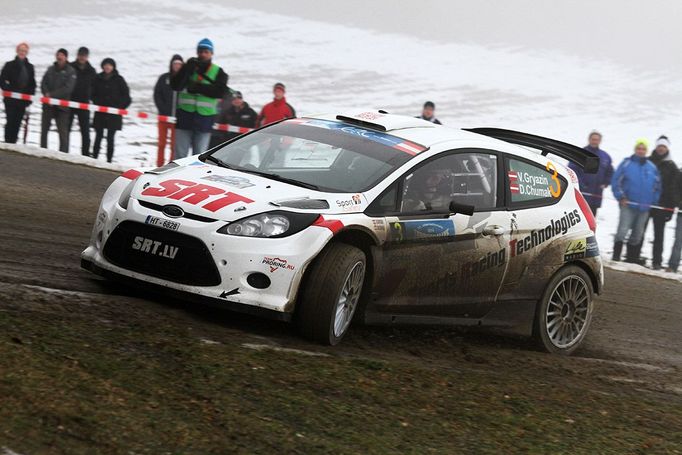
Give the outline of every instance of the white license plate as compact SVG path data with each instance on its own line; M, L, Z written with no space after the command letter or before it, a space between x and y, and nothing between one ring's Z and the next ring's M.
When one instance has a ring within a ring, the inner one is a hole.
M147 216L145 223L148 224L162 227L171 230L176 231L180 228L180 223L173 221L157 217L151 216Z

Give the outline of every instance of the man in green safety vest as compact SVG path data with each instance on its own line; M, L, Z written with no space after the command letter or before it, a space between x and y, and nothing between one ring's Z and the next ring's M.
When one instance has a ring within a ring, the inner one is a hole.
M177 119L176 128L175 158L183 158L189 155L190 146L194 155L207 151L215 116L217 112L217 103L225 94L227 87L228 76L219 66L212 62L214 48L212 43L208 38L204 38L197 44L197 58L190 58L176 74L171 77L171 86L174 90L179 92L176 115Z

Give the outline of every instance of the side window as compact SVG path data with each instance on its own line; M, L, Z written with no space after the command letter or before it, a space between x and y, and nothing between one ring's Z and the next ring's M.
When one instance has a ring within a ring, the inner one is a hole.
M545 167L525 161L509 158L507 161L507 180L511 203L515 205L547 205L552 204L560 199L567 185L567 181L558 173L554 165L549 160Z
M404 213L417 214L421 212L448 212L451 201L474 206L476 211L490 210L497 206L498 171L497 156L489 153L472 153L464 152L451 154L431 160L413 170L400 179L372 204L369 212L386 214L391 213ZM397 211L395 200L398 195ZM401 189L397 195L397 189Z

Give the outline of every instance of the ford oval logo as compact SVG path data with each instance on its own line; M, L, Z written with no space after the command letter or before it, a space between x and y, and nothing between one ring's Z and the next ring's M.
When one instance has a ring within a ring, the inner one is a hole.
M183 209L175 205L167 205L163 207L162 212L165 215L171 218L177 218L182 217L185 213Z

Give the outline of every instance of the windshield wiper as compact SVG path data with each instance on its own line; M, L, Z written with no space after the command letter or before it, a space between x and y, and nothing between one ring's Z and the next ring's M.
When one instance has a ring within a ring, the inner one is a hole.
M281 182L288 183L293 185L315 190L319 190L318 186L313 184L285 177L278 174L269 173L239 166L232 166L217 158L211 155L204 156L204 161L209 161L221 167L242 172L253 174L273 179Z
M216 158L212 155L206 155L203 160L204 162L208 161L213 163L221 167L227 168L228 169L235 170L236 168Z
M319 190L318 186L313 184L282 176L278 174L271 173L260 171L253 169L238 167L236 170L257 175L261 176L285 183L288 183L293 185L315 190Z

